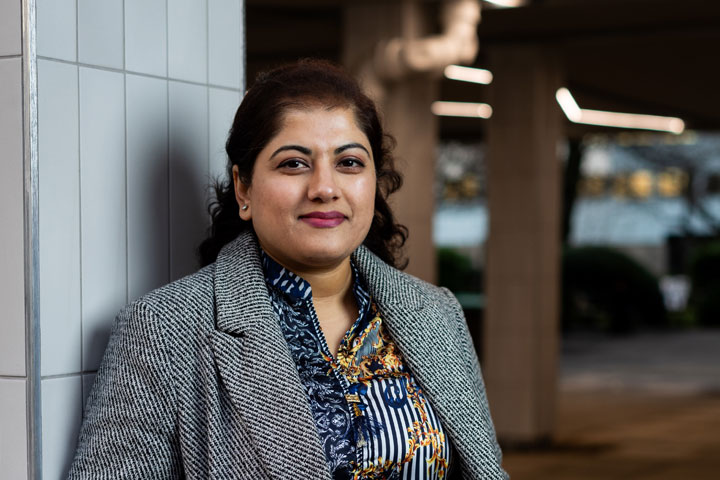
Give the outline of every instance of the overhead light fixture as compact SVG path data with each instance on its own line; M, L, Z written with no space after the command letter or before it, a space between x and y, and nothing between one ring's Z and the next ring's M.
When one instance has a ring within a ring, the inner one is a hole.
M526 0L484 0L488 3L499 6L499 7L510 8L520 7L526 5Z
M431 108L432 113L439 116L445 116L468 117L489 119L492 115L492 109L490 105L483 103L457 102L441 101L436 101L432 103Z
M614 112L585 109L580 108L568 89L563 87L557 90L556 99L567 118L574 123L621 128L660 131L676 134L682 134L685 128L685 123L681 118Z
M556 91L556 99L568 119L573 122L581 123L582 111L572 95L568 89L564 87L561 88Z
M493 74L489 70L456 65L449 65L444 70L445 77L450 79L481 84L490 84L493 79Z

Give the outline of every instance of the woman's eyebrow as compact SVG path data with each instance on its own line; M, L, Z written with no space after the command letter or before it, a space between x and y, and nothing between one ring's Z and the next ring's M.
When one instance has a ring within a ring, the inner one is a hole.
M312 152L310 149L299 145L284 145L275 150L270 157L271 160L275 155L284 151L293 150L298 151L306 155L310 155Z
M343 145L335 149L334 154L335 152L335 155L339 154L346 150L354 148L358 148L361 149L366 152L367 155L370 156L370 154L368 150L362 145L358 143L352 143L344 145Z

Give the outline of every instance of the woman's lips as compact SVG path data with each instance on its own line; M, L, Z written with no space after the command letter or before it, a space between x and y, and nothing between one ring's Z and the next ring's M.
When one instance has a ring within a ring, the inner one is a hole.
M337 211L323 212L318 211L303 215L299 218L304 222L314 227L321 228L331 228L340 225L345 219L345 215Z

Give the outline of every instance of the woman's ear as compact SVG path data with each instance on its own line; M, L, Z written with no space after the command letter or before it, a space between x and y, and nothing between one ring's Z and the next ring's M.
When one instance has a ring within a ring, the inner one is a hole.
M242 180L239 173L239 169L237 165L234 165L232 171L235 196L237 202L239 206L239 215L242 220L248 221L252 219L250 200L250 185L246 185Z

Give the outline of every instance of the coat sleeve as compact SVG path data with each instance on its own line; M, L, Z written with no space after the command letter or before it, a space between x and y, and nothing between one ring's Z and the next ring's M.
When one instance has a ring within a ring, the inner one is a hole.
M182 477L181 455L176 433L176 400L171 369L172 364L161 328L162 324L154 313L143 303L137 302L125 308L117 318L103 360L87 403L75 457L69 473L68 479L119 479L126 478L173 479Z
M502 452L497 440L493 422L491 417L483 378L479 361L467 324L462 308L452 292L444 287L440 288L448 298L448 302L454 312L454 316L457 320L457 330L463 349L466 354L466 362L471 376L475 384L476 389L479 394L481 399L480 412L483 423L487 430L488 438L493 438L493 451L499 465L502 465ZM503 472L507 479L507 474Z

